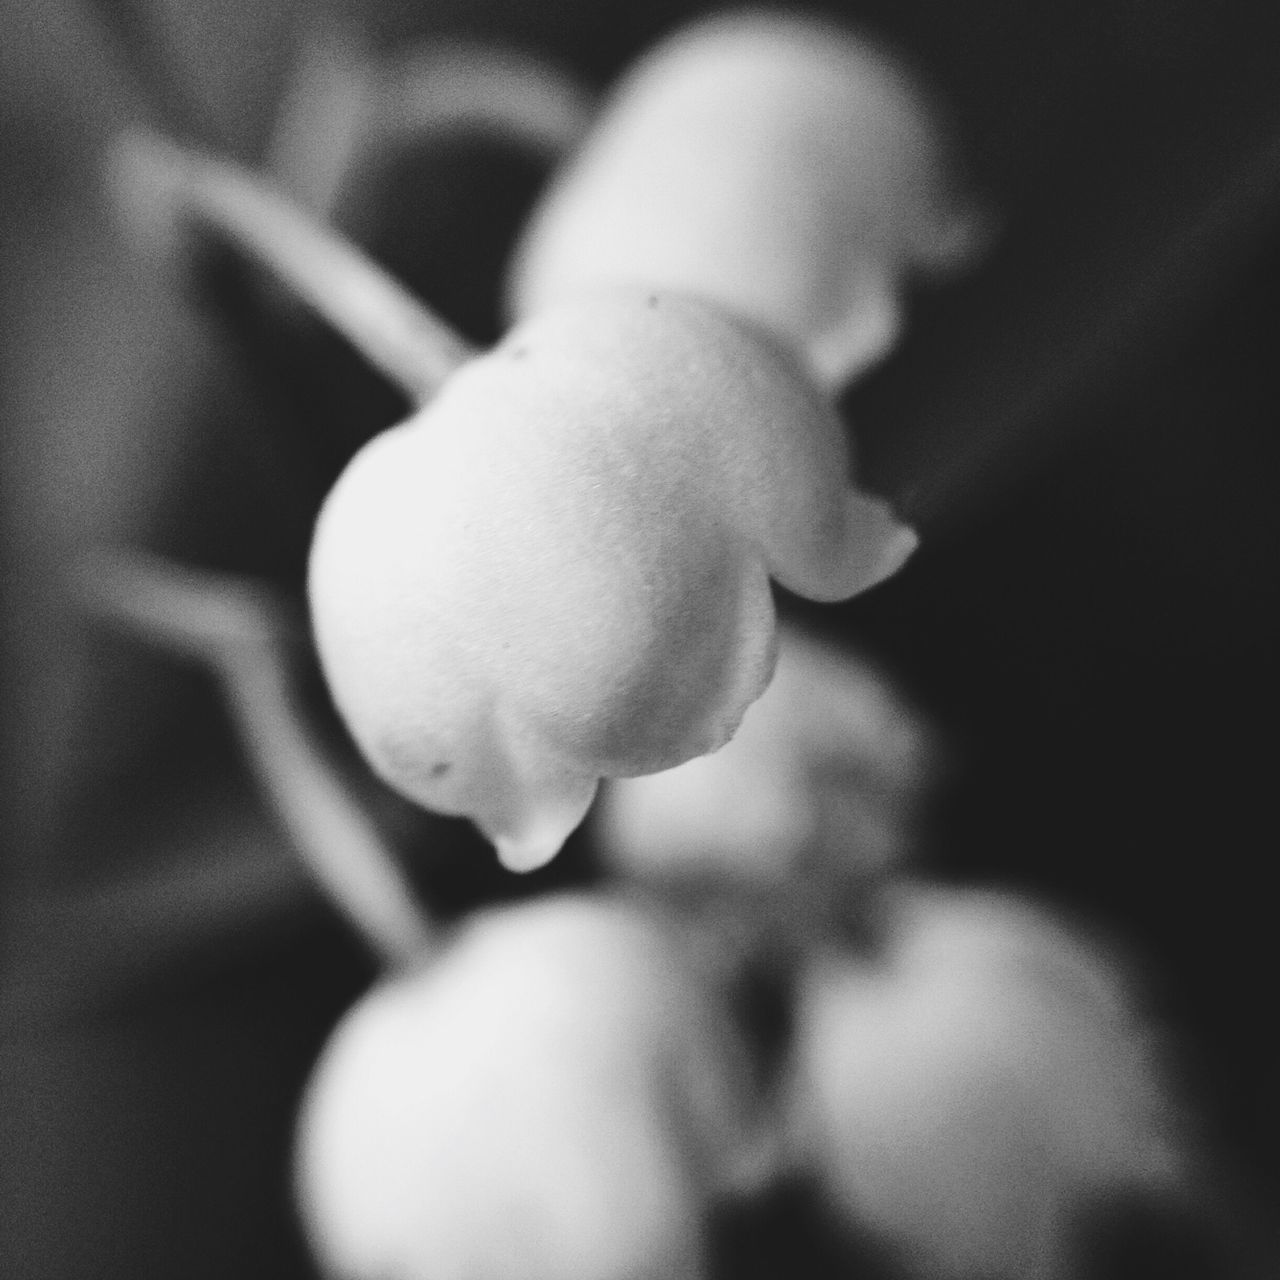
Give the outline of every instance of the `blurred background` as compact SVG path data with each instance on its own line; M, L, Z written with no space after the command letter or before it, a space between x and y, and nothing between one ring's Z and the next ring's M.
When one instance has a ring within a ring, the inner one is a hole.
M1117 934L1143 962L1154 1006L1181 1037L1186 1082L1239 1179L1266 1205L1280 1186L1269 865L1275 854L1280 441L1277 418L1280 263L1280 8L1218 0L965 0L847 0L824 7L896 43L948 103L972 181L1000 215L1000 236L987 263L962 282L916 297L904 345L844 402L869 478L919 522L925 546L903 575L850 605L801 613L825 633L879 657L940 727L950 765L931 812L921 865L949 880L1023 885ZM1 0L0 53L0 446L3 450L3 968L0 973L0 1271L11 1276L310 1276L288 1202L289 1125L300 1087L329 1026L372 976L374 967L289 859L286 840L253 787L208 676L83 622L57 581L78 546L123 538L206 565L269 576L296 593L315 504L357 442L394 419L400 407L336 340L294 318L281 322L231 263L205 263L206 287L181 294L138 263L110 222L102 182L105 149L120 126L145 121L249 163L261 162L300 48L336 23L376 50L443 35L490 39L546 58L599 90L644 46L707 6L681 0L304 3L299 0L47 0L39 7ZM338 209L338 220L478 342L495 336L502 261L548 163L518 146L467 136L406 151ZM457 824L411 819L386 803L432 899L446 910L591 875L589 831L547 872L513 886Z

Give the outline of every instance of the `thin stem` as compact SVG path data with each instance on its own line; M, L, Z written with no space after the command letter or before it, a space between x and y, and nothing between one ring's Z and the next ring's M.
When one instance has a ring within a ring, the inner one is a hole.
M318 217L330 215L356 150L369 111L371 59L357 33L318 12L302 31L268 142L266 166L292 197Z
M373 79L373 122L379 141L412 141L466 127L507 138L555 157L577 143L586 132L595 111L592 97L580 84L545 61L519 52L459 41L446 41L422 46L408 54L379 66Z
M239 578L180 567L160 557L134 551L101 552L81 567L82 592L96 613L112 619L161 647L205 662L216 672L253 770L281 816L309 873L375 952L389 965L402 965L422 953L432 932L393 854L359 804L341 772L308 730L287 654L299 631L290 625L287 612L266 587Z
M272 135L269 168L299 200L315 213L328 214L355 175L375 170L402 149L471 131L510 142L552 159L561 155L583 138L595 113L594 98L581 83L555 66L529 54L460 39L432 40L393 57L379 58L365 50L354 33L342 27L321 28L304 34Z
M125 215L136 227L164 243L186 219L208 225L275 274L342 334L417 406L429 401L446 378L475 353L468 343L356 247L245 170L231 163L189 152L153 134L134 131L119 140L113 160L113 173Z

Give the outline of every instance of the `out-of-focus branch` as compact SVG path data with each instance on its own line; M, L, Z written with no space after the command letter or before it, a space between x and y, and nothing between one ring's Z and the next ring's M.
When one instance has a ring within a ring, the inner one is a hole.
M309 730L295 688L287 647L300 633L284 606L263 586L237 578L187 569L139 551L100 551L79 566L78 586L93 612L166 649L206 663L218 677L252 767L289 830L306 868L374 951L388 964L399 965L419 955L430 941L430 927L394 857L339 770Z
M268 167L294 196L319 215L328 214L353 174L379 166L401 149L471 132L509 141L552 159L568 150L584 135L595 110L592 95L577 80L545 60L519 51L457 39L426 42L381 59L363 49L354 32L322 28L304 35L277 118L269 148Z
M184 222L202 224L225 238L280 279L354 345L368 361L418 405L430 399L449 375L474 352L451 328L358 249L250 173L231 163L189 152L154 134L137 130L119 138L110 161L110 174L122 216L143 242L171 250Z
M553 156L566 150L583 136L595 110L590 94L572 78L540 59L518 51L457 41L448 41L414 48L382 65L375 81L374 116L381 138L410 140L446 130L477 129L516 141Z

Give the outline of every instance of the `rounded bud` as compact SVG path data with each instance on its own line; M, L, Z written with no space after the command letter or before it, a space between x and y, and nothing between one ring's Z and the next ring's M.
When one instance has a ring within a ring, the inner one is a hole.
M535 866L553 856L590 804L600 779L665 769L724 744L771 677L776 628L769 578L813 599L844 599L897 570L916 542L882 502L854 489L843 425L781 350L700 302L657 292L608 291L579 297L521 324L494 350L462 367L412 420L377 437L354 458L323 505L312 548L309 586L317 648L337 706L372 765L390 784L426 807L472 818L513 868Z
M915 1273L944 1278L983 1275L1054 1278L1077 1274L1080 1213L1109 1195L1176 1197L1188 1172L1186 1133L1167 1081L1158 1038L1135 1006L1127 976L1106 953L1029 902L991 893L907 887L886 919L887 949L878 960L833 952L811 966L801 982L790 1096L791 1123L798 1159L815 1173L831 1207L850 1224L877 1234L897 1248Z
M677 879L692 872L752 883L769 896L790 891L799 879L818 878L818 892L829 892L843 870L851 878L880 875L906 852L904 835L930 772L932 739L920 717L885 674L865 658L783 624L775 675L766 692L749 708L732 740L718 751L663 772L615 781L604 793L596 820L607 865L641 879Z
M837 389L884 355L899 334L903 291L911 276L944 273L971 258L984 235L983 218L955 193L938 115L906 68L879 46L822 19L768 12L716 16L680 31L639 60L614 91L578 153L554 177L516 250L509 285L510 308L518 317L602 283L649 285L700 295L768 329L793 346L824 384Z
M487 912L473 919L436 962L382 982L347 1015L329 1042L308 1089L298 1129L297 1186L307 1232L321 1264L351 1280L515 1280L626 1280L703 1274L705 1212L713 1199L748 1187L759 1174L760 1153L753 1087L744 1047L718 995L687 962L677 937L642 912L607 900L568 896Z

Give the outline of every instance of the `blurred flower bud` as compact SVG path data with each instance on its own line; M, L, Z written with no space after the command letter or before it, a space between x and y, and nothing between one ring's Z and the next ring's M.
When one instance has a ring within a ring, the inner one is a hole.
M839 388L887 352L901 328L902 293L911 275L944 273L969 259L984 237L984 220L953 188L940 123L918 84L887 51L829 22L783 13L755 12L715 16L680 32L646 55L618 86L579 153L564 166L534 213L513 262L509 292L513 313L526 316L585 288L618 283L669 288L710 299L792 343L824 385Z
M881 670L859 655L820 641L793 626L782 626L776 673L767 691L747 711L735 737L719 751L651 776L615 780L605 789L595 819L602 860L629 877L669 887L686 897L694 883L715 884L722 899L738 896L753 901L747 910L785 917L791 927L816 937L822 918L854 909L869 883L906 855L919 802L934 764L933 742L923 721Z
M916 543L883 502L851 487L849 453L840 421L780 351L700 303L667 294L627 291L585 296L522 324L493 351L467 364L410 421L374 439L348 466L321 511L311 556L310 595L319 654L339 709L374 768L395 788L427 807L473 818L510 868L525 869L549 860L584 816L601 778L664 769L723 745L771 677L776 629L769 578L811 599L845 599L898 569Z
M348 1014L325 1049L301 1112L297 1156L298 1195L309 1237L326 1273L352 1280L632 1280L703 1275L705 1214L712 1200L752 1186L764 1165L749 1062L726 1008L686 961L677 937L638 910L602 899L564 897L496 910L474 919L436 963L383 982Z
M789 1103L798 1157L814 1171L834 1212L897 1248L913 1274L938 1278L988 1276L1049 1280L1078 1274L1081 1217L1101 1197L1122 1193L1154 1198L1174 1194L1187 1177L1184 1119L1173 1102L1156 1037L1133 1004L1125 974L1089 940L1068 930L1029 902L989 893L910 887L890 906L886 952L878 962L832 952L811 966L802 981Z

